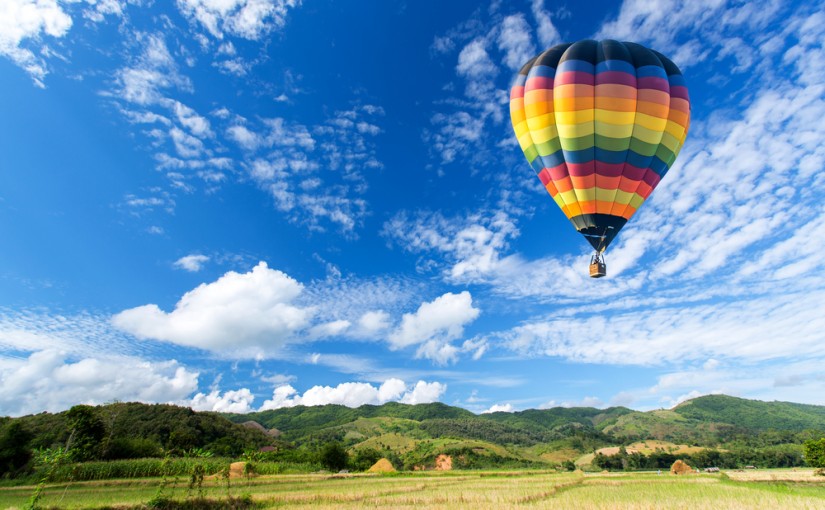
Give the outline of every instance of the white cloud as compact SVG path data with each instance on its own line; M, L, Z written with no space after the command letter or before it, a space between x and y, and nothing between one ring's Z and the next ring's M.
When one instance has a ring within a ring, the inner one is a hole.
M204 117L199 115L192 109L178 101L172 101L172 109L177 117L178 121L190 131L195 136L199 138L205 138L214 136L211 130L209 121Z
M532 0L531 9L534 18L538 26L537 31L538 38L543 48L541 49L547 49L562 42L561 37L550 16L544 9L544 0Z
M302 285L280 271L270 269L261 261L251 272L241 274L230 271L213 283L203 284L183 295L171 312L163 312L155 303L119 312L111 320L115 326L142 339L150 338L213 351L234 357L242 357L260 355L266 357L285 342L291 339L295 333L305 328L314 314L314 310L292 304L302 291Z
M374 334L386 330L390 324L390 315L386 312L382 310L376 311L367 311L359 318L358 325L363 332L367 334Z
M179 258L174 264L175 267L191 272L197 272L201 270L206 262L210 261L210 257L200 254L192 254Z
M433 360L439 363L454 361L458 353L458 349L451 345L450 341L458 339L463 335L464 327L478 317L480 310L472 306L472 297L468 291L464 291L458 294L447 293L430 302L422 303L415 313L407 313L403 315L401 323L388 337L388 341L393 349L400 349L419 344L418 356Z
M177 5L183 14L199 22L210 34L219 39L223 38L225 34L236 36L251 40L258 40L272 31L282 28L286 23L286 18L290 9L300 6L301 0L178 0Z
M309 337L314 339L341 336L352 324L346 320L336 320L331 322L322 323L312 327L309 332Z
M65 353L54 349L46 349L33 353L25 359L0 357L0 415L10 415L15 416L45 411L58 412L77 404L99 405L114 400L153 402L162 402L184 398L197 389L198 373L187 369L175 361L155 362L124 356L110 356L86 358L70 361Z
M44 59L23 45L24 41L33 39L39 43L44 35L57 38L64 37L72 25L72 19L62 8L56 0L7 0L0 3L0 54L8 58L28 72L36 84L42 87L47 71Z
M501 412L510 413L514 412L514 407L509 402L505 404L494 404L489 408L481 412L481 414L489 414L497 412Z
M497 69L490 58L486 50L486 40L478 38L463 48L458 57L458 62L456 68L457 74L470 78L486 77L497 73Z
M418 381L411 391L407 391L401 398L399 402L412 405L435 402L439 400L447 390L447 385L436 381L430 383L423 381Z
M258 135L242 125L234 125L227 128L226 132L228 137L232 140L237 143L243 148L249 150L256 150L262 143Z
M648 307L641 303L633 310L602 315L597 309L573 315L561 314L547 320L531 321L499 335L508 348L525 355L558 356L575 362L626 365L662 365L694 360L721 359L755 362L773 359L793 359L800 356L815 358L825 358L825 346L821 341L821 333L825 328L825 291L776 295L769 292L759 296L751 296L743 299L715 300L693 304L682 302L676 306ZM798 320L803 312L806 320ZM804 313L799 307L804 302Z
M507 17L502 21L501 28L498 38L498 44L501 51L504 52L504 62L511 70L518 70L531 58L537 53L531 39L530 32L530 28L522 14L516 14Z
M385 380L378 388L368 383L354 382L345 382L334 387L326 386L315 386L305 391L302 396L290 385L279 386L274 390L272 399L265 401L260 410L276 409L286 407L293 407L298 405L313 406L332 404L343 405L349 407L357 407L368 404L380 405L390 401L396 401L409 404L427 403L437 401L446 390L446 385L438 382L428 383L424 381L418 381L411 389L402 380L395 378Z
M161 103L174 107L177 103L164 97L162 91L173 87L185 91L192 91L191 81L186 77L180 74L177 64L166 44L162 34L143 34L137 33L136 37L143 46L143 51L132 65L119 69L115 74L117 89L110 94L129 102L143 106L147 106Z
M420 212L411 218L409 214L403 211L384 224L382 234L398 244L408 251L415 253L434 253L438 255L438 259L449 264L449 268L444 269L444 274L447 279L458 282L466 282L483 280L496 271L501 263L501 253L509 247L508 239L517 237L519 232L513 220L504 212L472 215L465 218L447 218L437 212L431 213Z
M179 404L188 406L197 411L211 411L225 413L247 413L255 410L250 406L254 400L254 396L249 389L243 388L239 390L229 391L222 393L218 390L213 390L208 394L198 393L190 400L183 400Z

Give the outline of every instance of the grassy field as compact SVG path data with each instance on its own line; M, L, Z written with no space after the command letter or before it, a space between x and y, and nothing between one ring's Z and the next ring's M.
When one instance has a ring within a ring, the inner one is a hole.
M723 510L744 509L825 509L825 478L814 476L811 469L750 471L746 473L732 472L722 475L696 475L681 477L651 473L614 473L592 474L537 471L467 471L410 473L391 476L359 475L279 475L232 481L229 489L222 480L204 481L202 496L216 501L231 496L249 495L257 508L324 509L389 508L430 509L459 508L486 509L533 508L586 510L623 508L630 509L686 508ZM160 479L142 479L87 482L47 486L39 503L41 508L138 508L156 495ZM24 508L35 487L1 487L0 492L0 508ZM194 499L199 491L188 491L186 479L180 478L164 491L175 500ZM220 508L206 505L198 508Z

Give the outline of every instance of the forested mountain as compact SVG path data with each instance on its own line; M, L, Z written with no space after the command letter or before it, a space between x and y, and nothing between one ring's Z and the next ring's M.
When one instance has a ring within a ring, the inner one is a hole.
M67 412L0 419L0 475L21 470L33 452L68 451L73 461L119 459L171 455L245 457L317 469L323 450L333 443L345 449L358 468L367 467L379 457L388 457L399 469L431 466L439 454L452 455L455 467L534 467L588 465L610 469L661 467L679 457L701 464L735 466L746 463L779 466L802 465L802 442L825 436L825 407L781 402L763 402L718 395L690 399L672 409L640 412L624 408L562 408L476 415L467 410L438 403L411 405L392 403L351 408L335 405L308 407L302 406L245 414L204 413L170 405L127 403L116 403L98 407L76 406Z

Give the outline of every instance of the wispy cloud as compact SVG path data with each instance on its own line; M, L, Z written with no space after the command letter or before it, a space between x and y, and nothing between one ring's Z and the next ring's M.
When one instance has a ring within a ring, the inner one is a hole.
M227 35L253 40L258 40L272 31L282 28L286 23L286 19L290 10L300 5L302 0L231 0L223 2L217 2L206 0L178 0L177 4L182 14L196 21L206 29L209 34L218 39L222 39Z
M211 257L201 254L190 254L175 261L173 265L178 268L191 272L198 272L204 267L205 263L209 261Z

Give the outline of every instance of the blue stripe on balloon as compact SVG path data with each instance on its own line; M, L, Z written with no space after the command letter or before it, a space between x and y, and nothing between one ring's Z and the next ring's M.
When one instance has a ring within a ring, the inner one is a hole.
M593 74L594 72L594 66L592 63L580 60L565 60L558 65L557 73L568 72L574 71L577 72L585 72Z
M632 64L626 61L622 60L608 60L601 62L596 65L596 72L598 73L608 71L619 71L628 73L635 76L636 73L635 68Z
M542 156L536 159L541 159L544 168L553 168L560 165L565 162L565 156L562 150L559 150L554 153L547 156Z
M652 77L659 77L667 79L667 75L665 71L662 67L650 65L646 65L648 66L643 66L636 69L636 74L637 78Z
M649 165L651 160L651 156L647 156L641 155L631 150L627 150L627 163L633 166L640 168L647 168Z
M555 77L556 71L554 68L547 66L542 65L532 66L528 73L528 78L537 77L546 77L551 78Z

